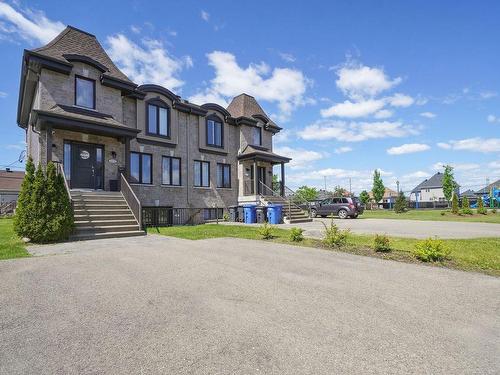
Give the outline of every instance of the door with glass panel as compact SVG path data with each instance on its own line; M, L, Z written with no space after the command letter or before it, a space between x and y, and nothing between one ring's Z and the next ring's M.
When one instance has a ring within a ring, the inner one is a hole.
M99 190L104 188L104 162L103 164L104 151L103 146L85 143L67 142L64 146L64 166L66 177L71 188L78 188Z

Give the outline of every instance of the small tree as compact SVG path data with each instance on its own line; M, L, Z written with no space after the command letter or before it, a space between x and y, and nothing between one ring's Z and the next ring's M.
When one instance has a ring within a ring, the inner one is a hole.
M277 174L273 174L272 181L272 186L273 192L279 194L281 189L281 184Z
M31 201L31 197L33 189L33 185L35 177L35 167L32 158L29 157L26 164L26 172L21 187L17 203L17 205L13 223L15 233L20 237L29 237L30 230L29 228L31 223L29 206Z
M296 194L296 200L299 201L313 201L317 199L318 193L317 189L314 187L302 186L297 189Z
M338 185L336 186L335 186L333 194L336 197L341 197L349 195L349 192L344 188Z
M368 203L370 199L369 193L365 190L363 190L360 194L359 198L362 203L366 206Z
M484 207L483 201L482 197L478 197L477 206L477 213L480 214L486 214L487 212L487 211Z
M406 211L407 207L407 203L406 198L403 192L400 192L397 198L396 199L394 207L394 211L397 213L402 213Z
M34 242L44 242L43 240L46 234L46 223L48 204L46 190L46 178L43 167L39 164L36 171L33 186L33 190L29 207L31 214L31 224L30 224L28 237Z
M377 204L383 198L385 191L385 187L383 183L383 181L378 170L375 170L373 176L373 184L372 191L374 199Z
M453 169L454 168L446 164L444 171L443 180L442 185L443 183L443 193L445 197L449 205L449 203L452 198L456 189L456 183L454 179Z
M470 208L469 201L467 197L465 195L462 199L462 213L468 215L472 214L472 210Z
M455 193L453 193L452 202L452 213L457 214L459 213L458 200L457 194Z

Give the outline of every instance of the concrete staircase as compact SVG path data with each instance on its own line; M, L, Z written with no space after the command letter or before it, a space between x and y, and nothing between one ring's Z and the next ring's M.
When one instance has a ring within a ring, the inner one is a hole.
M280 196L262 196L261 199L264 204L279 204L283 205L283 214L284 222L288 224L307 222L311 222L313 220L309 217L308 213L301 209L293 203L289 204L288 200Z
M70 240L83 240L120 237L137 236L145 235L145 231L141 230L138 223L128 205L121 192L83 191L72 190L71 195L73 203L75 228L74 233L70 236Z

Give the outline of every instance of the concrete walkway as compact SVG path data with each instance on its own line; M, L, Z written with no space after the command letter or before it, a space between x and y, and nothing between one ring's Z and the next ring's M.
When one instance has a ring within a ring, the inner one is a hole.
M395 262L328 251L240 239L219 239L192 241L150 235L146 237L104 240L31 247L38 257L0 262L0 374L351 374L500 374L500 279L484 275Z

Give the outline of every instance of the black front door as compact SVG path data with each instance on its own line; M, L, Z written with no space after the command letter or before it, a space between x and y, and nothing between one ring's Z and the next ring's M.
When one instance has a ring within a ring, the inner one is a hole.
M71 152L72 156L71 161L71 188L103 189L103 147L98 145L79 143L71 143Z

